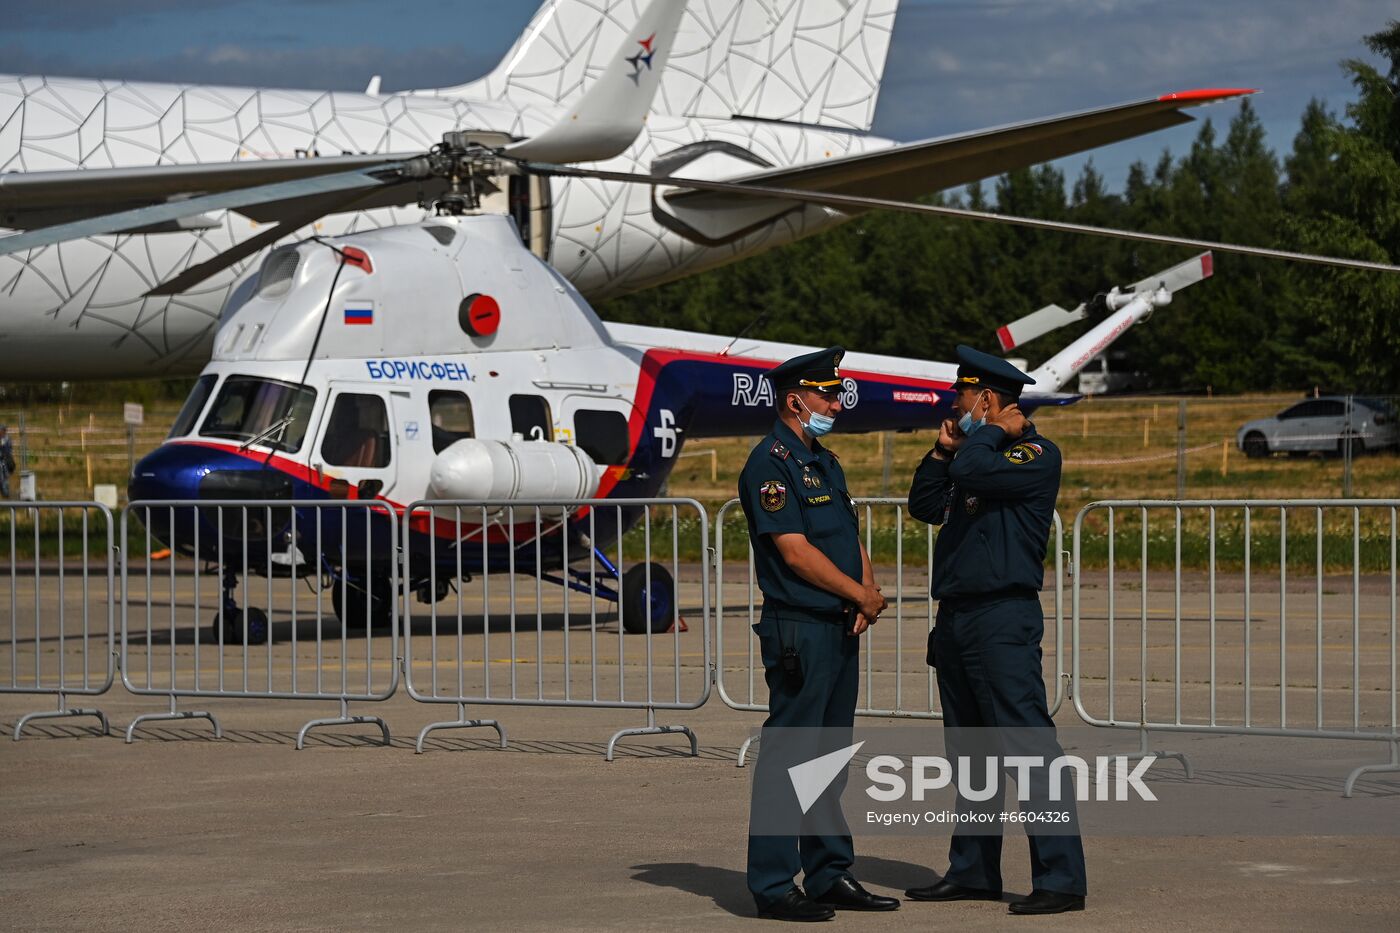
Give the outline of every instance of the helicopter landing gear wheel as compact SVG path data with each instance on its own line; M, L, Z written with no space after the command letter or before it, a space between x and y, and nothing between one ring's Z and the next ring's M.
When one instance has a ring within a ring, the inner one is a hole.
M675 620L675 587L673 577L664 565L653 563L634 565L623 574L620 607L625 631L632 634L665 632ZM647 586L648 567L650 570L650 587Z
M336 615L346 630L362 631L367 627L372 631L383 631L391 628L394 594L390 592L390 581L388 577L375 578L371 586L372 596L359 584L338 580L332 584L332 604Z
M263 610L255 608L242 609L235 607L225 610L222 614L223 645L242 645L246 619L247 643L251 645L267 643L269 636L269 629L267 615ZM212 644L219 644L221 616L217 613L211 621L209 639Z

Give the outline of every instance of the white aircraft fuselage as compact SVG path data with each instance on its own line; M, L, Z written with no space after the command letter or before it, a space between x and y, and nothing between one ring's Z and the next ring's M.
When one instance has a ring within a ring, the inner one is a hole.
M0 75L0 164L6 171L43 172L85 167L122 167L425 151L452 129L530 137L558 117L552 108L429 92L388 95L194 86ZM201 217L201 229L91 237L0 258L0 343L23 352L7 353L7 379L158 376L194 373L208 360L221 308L245 271L261 262L261 252L184 294L168 297L141 297L157 283L257 233L264 226L231 210ZM679 231L693 226L662 205L653 208L653 188L591 180L547 179L547 257L583 294L596 301L717 266L828 228L846 217L817 206L776 211L772 206L706 215L705 242ZM861 134L756 121L653 116L627 153L602 165L620 171L649 173L656 158L677 153L683 174L712 179L738 176L763 166L795 165L887 147L893 142ZM417 220L425 211L414 206L339 213L303 229L290 239L347 233Z

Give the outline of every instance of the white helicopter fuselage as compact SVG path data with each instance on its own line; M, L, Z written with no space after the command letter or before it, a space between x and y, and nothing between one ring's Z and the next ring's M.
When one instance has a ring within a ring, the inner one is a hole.
M811 348L749 341L731 347L723 338L652 328L603 324L569 281L525 249L510 218L482 215L449 217L278 248L230 301L209 362L167 441L137 465L129 490L133 499L219 499L232 492L299 498L377 498L400 508L421 499L518 497L563 498L650 496L660 490L687 438L762 433L773 423L772 390L759 376L779 360ZM842 429L858 431L926 427L936 423L955 372L946 364L850 353L847 357ZM521 474L513 484L453 486L452 476L470 472L483 443L507 447Z

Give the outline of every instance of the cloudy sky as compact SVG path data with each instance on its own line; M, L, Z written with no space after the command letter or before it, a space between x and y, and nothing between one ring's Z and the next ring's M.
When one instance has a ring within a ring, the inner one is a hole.
M1276 150L1287 151L1306 101L1318 96L1338 111L1353 93L1338 63L1348 57L1371 58L1359 40L1400 14L1389 0L1178 0L1169 4L1146 0L902 0L874 129L879 135L910 140L1137 99L1194 87L1258 87L1255 103ZM407 5L365 0L0 0L7 28L0 35L0 72L120 78L163 81L361 90L373 73L383 75L383 90L458 84L484 73L502 56L539 4L534 0L419 0ZM1155 160L1164 147L1184 152L1196 130L1190 125L1096 151L1092 158L1116 188L1134 159ZM1198 111L1225 123L1238 108L1230 103ZM1075 174L1082 158L1063 166Z

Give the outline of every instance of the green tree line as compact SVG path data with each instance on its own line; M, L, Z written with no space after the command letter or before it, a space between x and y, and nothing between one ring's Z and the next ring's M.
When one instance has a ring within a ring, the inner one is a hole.
M945 360L960 342L997 352L996 327L1051 301L1071 305L1112 284L1127 284L1189 257L1189 250L990 224L871 212L829 233L598 307L604 319L706 331L809 344L839 343L860 351ZM1091 162L1071 184L1053 165L1019 170L994 179L995 209L1004 213L1400 264L1400 20L1364 40L1388 67L1384 73L1360 59L1342 62L1358 94L1338 116L1315 99L1306 107L1290 152L1281 159L1267 147L1259 116L1246 99L1223 133L1206 119L1186 154L1132 165L1122 193L1109 192ZM1231 392L1275 389L1400 393L1400 275L1335 269L1216 254L1214 279L1189 291L1120 341L1129 368L1147 373L1161 390ZM1085 324L1045 336L1025 348L1036 364L1081 333ZM990 210L988 192L980 184L926 200Z

